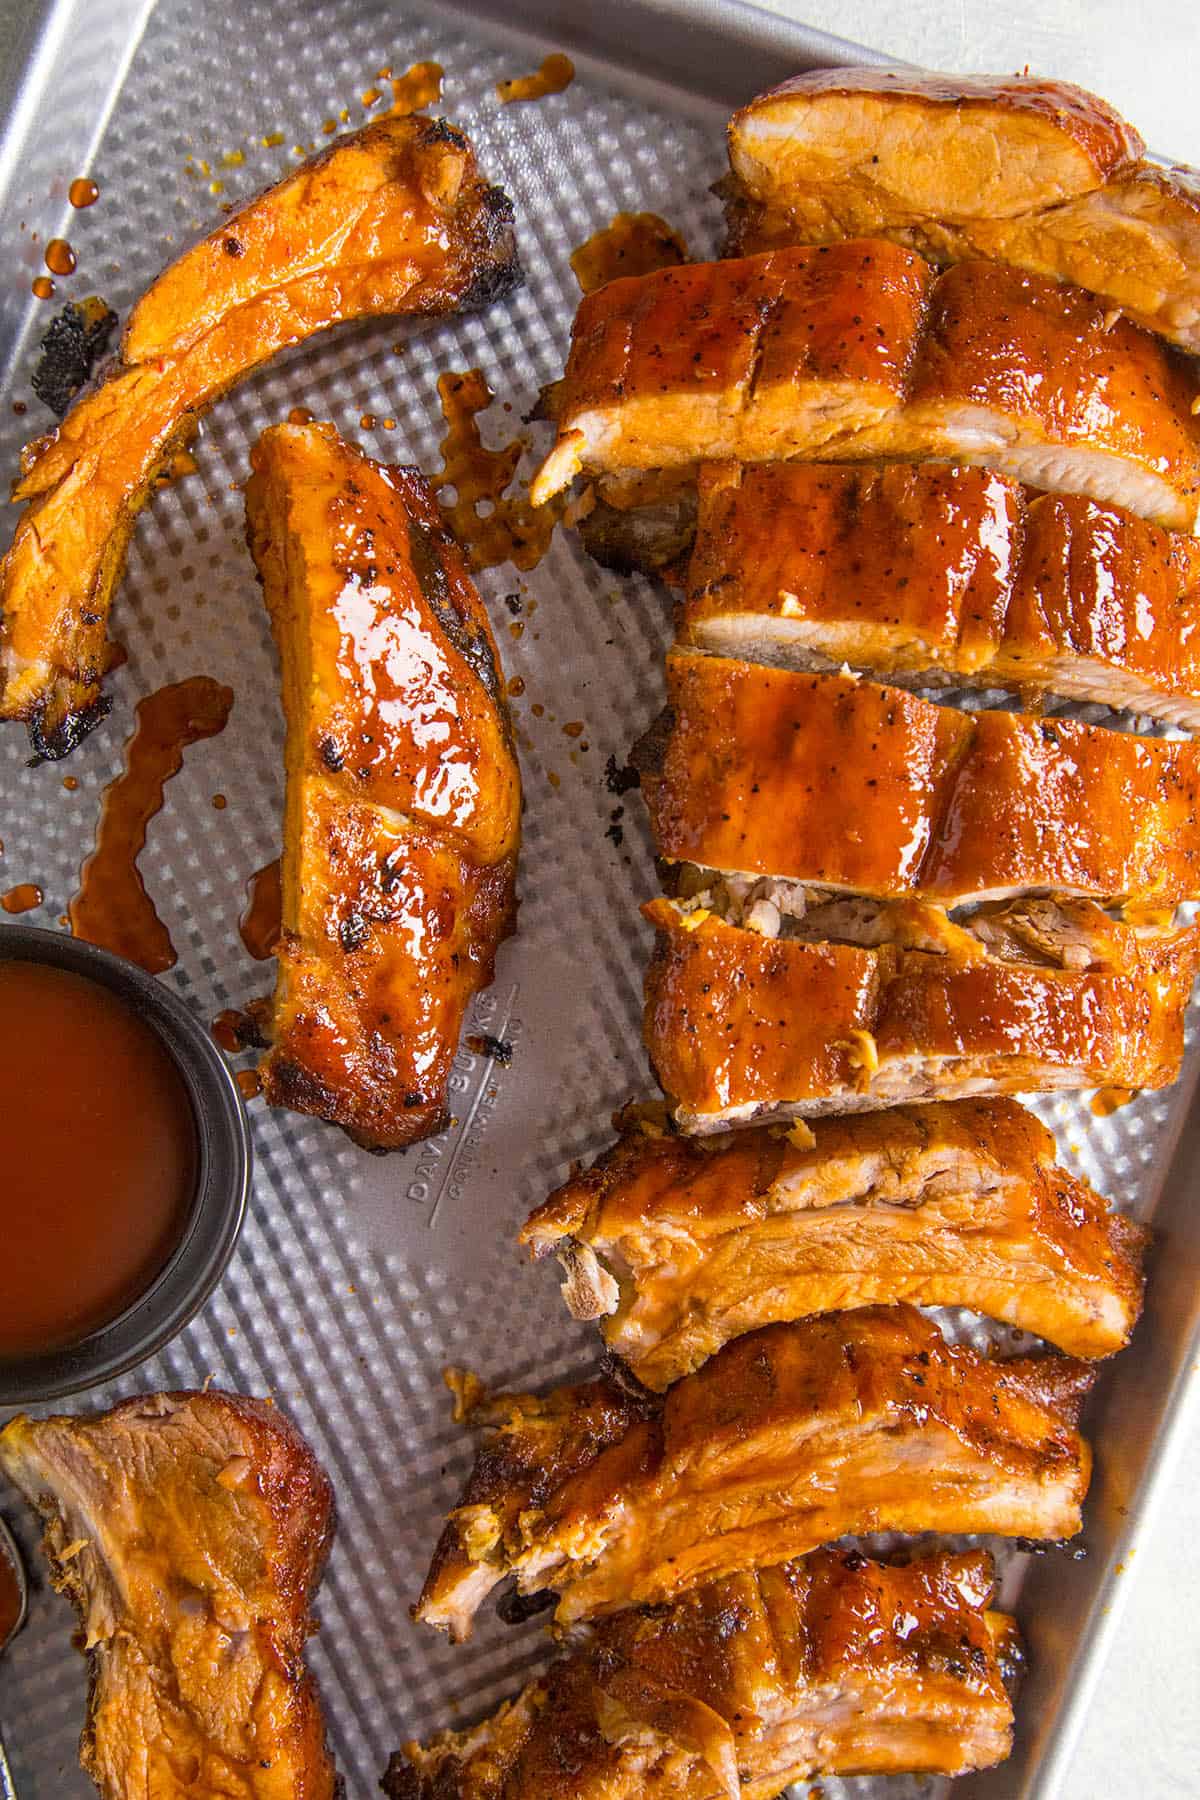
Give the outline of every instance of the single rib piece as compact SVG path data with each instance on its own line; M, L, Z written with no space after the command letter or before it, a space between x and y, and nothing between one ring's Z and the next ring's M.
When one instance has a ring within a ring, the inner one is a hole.
M460 1508L449 1518L415 1616L462 1637L487 1588L514 1574L522 1593L553 1587L561 1595L556 1616L563 1622L671 1600L691 1588L738 1571L777 1565L849 1533L904 1531L990 1532L1056 1540L1076 1533L1090 1472L1090 1454L1074 1424L1093 1375L1089 1367L1062 1357L992 1364L967 1348L950 1348L924 1314L902 1305L865 1308L757 1330L728 1344L585 1466L556 1479L554 1435L541 1421L534 1427L536 1480L510 1478L511 1461L484 1447ZM521 1442L534 1401L520 1395L498 1439ZM570 1418L569 1392L551 1403Z
M42 1516L52 1583L75 1603L89 1666L88 1718L81 1738L80 1761L106 1800L202 1792L238 1800L331 1800L342 1791L325 1744L318 1697L302 1657L313 1624L308 1612L334 1528L333 1491L306 1443L276 1409L261 1402L210 1390L136 1397L103 1414L12 1419L0 1436L0 1466Z
M936 277L923 259L877 238L824 247L788 249L726 262L688 265L611 283L584 298L577 313L567 369L554 400L559 434L530 491L544 501L580 472L601 476L654 468L694 470L701 461L860 460L873 456L981 464L1048 490L1082 493L1177 530L1195 531L1200 503L1200 420L1191 414L1200 381L1189 360L1127 321L1109 319L1102 304L1081 290L986 262L967 262Z
M489 303L519 281L508 198L480 180L468 139L441 120L392 115L336 143L230 217L161 276L134 309L119 360L49 436L28 446L13 498L28 502L0 572L0 717L25 719L38 756L64 756L107 710L100 690L107 659L105 623L136 516L156 478L195 432L201 412L243 376L281 350L339 322L376 314L431 316Z
M645 982L644 1035L652 1065L682 1131L704 1132L761 1119L871 1110L900 1102L1090 1087L1110 1083L1134 1089L1167 1085L1178 1075L1183 1045L1183 1016L1200 954L1200 927L1164 933L1111 922L1086 902L1067 907L1031 903L973 916L967 930L933 908L870 909L862 902L814 908L788 921L788 896L775 892L785 935L771 937L720 917L705 904L656 899L642 910L660 934ZM752 892L741 911L748 918L757 902Z
M799 668L831 669L847 664L907 685L1009 687L1096 701L1195 729L1200 727L1200 542L1143 521L1128 512L1075 496L1036 495L994 472L941 465L707 464L700 471L698 521L679 636L691 648ZM638 514L643 540L655 539L649 520Z
M730 874L769 875L877 897L917 897L949 906L1037 891L1081 895L1104 902L1167 906L1200 896L1200 745L1137 736L1071 720L993 711L968 714L845 674L807 674L676 651L667 660L667 713L635 754L660 856Z
M420 472L375 464L339 439L331 426L280 425L265 432L255 448L246 496L248 531L281 657L287 730L282 915L270 1050L261 1067L268 1101L335 1121L368 1148L399 1148L440 1128L463 1016L472 995L491 981L496 947L513 928L521 786L497 654L484 608Z
M1140 1311L1146 1230L1107 1207L1088 1184L1056 1165L1054 1137L1012 1100L992 1099L899 1108L800 1125L793 1141L780 1129L757 1129L699 1142L630 1128L588 1171L575 1175L531 1215L520 1235L535 1257L556 1253L566 1273L563 1296L576 1318L599 1318L605 1340L646 1386L659 1391L696 1368L730 1339L757 1327L848 1307L905 1300L928 1306L965 1306L1034 1333L1077 1357L1108 1356L1126 1344Z
M886 236L942 262L985 257L1085 287L1141 324L1190 350L1200 349L1200 181L1193 169L1160 167L1142 160L1142 140L1108 105L1082 90L1033 78L961 77L850 68L810 71L753 101L734 115L728 130L732 178L726 185L729 251L739 255L783 243L820 243L868 234Z
M991 1766L1008 1755L1012 1708L1004 1683L1021 1658L1014 1620L988 1609L995 1590L992 1560L985 1551L930 1555L903 1567L871 1562L854 1550L819 1552L773 1569L730 1576L651 1611L635 1609L601 1622L580 1645L478 1727L407 1745L392 1758L383 1786L393 1800L542 1800L569 1793L573 1800L639 1800L649 1792L669 1793L676 1800L771 1800L790 1781L822 1774L913 1772L954 1773Z

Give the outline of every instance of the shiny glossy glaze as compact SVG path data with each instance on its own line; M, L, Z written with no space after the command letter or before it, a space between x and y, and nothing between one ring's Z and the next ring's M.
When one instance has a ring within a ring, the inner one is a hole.
M80 177L72 181L68 190L68 199L71 206L76 209L86 209L95 203L100 195L100 187L92 178Z
M687 246L682 236L656 213L621 211L572 252L570 262L582 292L587 295L615 278L640 276L662 268L676 266L688 260Z
M402 114L417 112L441 100L444 69L435 61L422 61L411 65L401 77L389 77L393 98L392 111Z
M871 1088L887 1080L892 1059L914 1059L918 1074L926 1058L944 1088L956 1074L984 1082L988 1093L1015 1093L1043 1084L1090 1087L1107 1080L1133 1087L1160 1087L1175 1079L1182 1051L1182 1018L1199 954L1194 929L1131 950L1132 964L1126 971L1070 971L981 959L972 962L916 951L762 938L710 916L694 930L683 928L671 904L659 900L642 909L661 934L646 980L645 1039L659 1082L677 1104L700 1117L742 1104L768 1108L841 1094L871 1098ZM854 1033L870 1033L881 1069L864 1086Z
M157 1035L108 989L70 971L0 958L0 1086L5 1094L8 1141L0 1209L5 1254L0 1261L0 1358L16 1358L71 1344L117 1316L156 1276L179 1241L194 1198L197 1169L196 1125L183 1081Z
M1200 506L1200 422L1191 410L1200 380L1186 359L1079 289L986 262L966 262L938 277L922 258L880 239L868 238L669 270L610 284L580 302L564 377L555 399L559 437L532 485L536 499L548 498L577 474L693 466L704 460L861 460L874 456L967 461L1125 505L1167 527L1193 531Z
M1200 744L1138 737L1065 718L1039 719L1000 710L969 714L851 676L796 673L722 658L674 653L668 660L667 689L671 723L658 772L643 772L643 786L660 855L726 871L773 875L879 895L918 895L948 904L1024 890L1079 893L1106 901L1167 904L1200 896Z
M166 783L180 771L185 747L223 731L234 700L233 691L202 675L169 685L138 702L135 729L126 746L124 771L104 790L94 848L81 867L79 889L67 906L72 933L158 973L173 966L177 957L169 935L146 889L138 865L149 823L162 807Z
M11 915L19 915L34 909L42 904L44 897L43 891L40 886L34 883L20 883L6 890L0 897L0 904L5 912Z
M122 361L102 384L80 399L54 434L29 448L14 497L29 502L0 573L4 636L0 639L1 713L29 719L37 749L61 755L96 721L104 665L104 622L135 513L154 477L192 437L201 411L250 369L283 348L347 318L380 313L438 314L506 292L516 279L509 203L479 179L467 140L434 121L391 115L340 141L233 216L162 274L133 309L123 340Z
M246 885L246 904L239 919L239 934L244 947L254 960L266 960L275 954L282 928L281 861L276 858L252 874Z
M700 469L697 535L688 574L683 638L719 647L729 617L786 661L810 649L827 658L906 677L939 671L983 685L1029 683L1200 722L1200 542L1141 520L1127 511L1071 495L1037 495L997 472L934 465L712 464Z
M987 1611L993 1588L992 1558L983 1551L925 1556L902 1568L871 1563L857 1551L821 1551L770 1570L735 1575L684 1594L666 1610L628 1611L604 1622L487 1722L396 1753L383 1786L397 1800L493 1800L496 1795L550 1796L561 1784L564 1745L569 1745L572 1792L621 1800L661 1790L676 1800L710 1800L718 1792L713 1772L729 1766L746 1800L768 1800L790 1781L852 1769L953 1771L984 1766L1008 1753L1012 1708L1004 1684L1005 1663L1020 1652L1011 1620ZM630 1729L606 1733L601 1723L616 1708ZM942 1647L958 1646L951 1670Z
M511 927L520 794L495 643L461 551L445 531L434 497L416 470L384 468L343 444L330 427L288 425L269 430L255 447L247 503L249 531L281 653L288 736L280 947L272 1048L262 1068L268 1100L335 1120L372 1146L395 1147L443 1124L446 1085L467 1001L491 976L495 948Z
M1056 1162L1054 1140L1044 1126L1013 1101L994 1099L938 1103L813 1121L800 1145L773 1127L726 1134L702 1144L674 1135L648 1136L633 1127L587 1171L575 1175L534 1213L520 1235L536 1255L569 1253L570 1243L585 1245L622 1278L600 1320L605 1340L645 1385L661 1391L746 1329L844 1307L903 1300L923 1305L961 1305L1015 1324L1077 1356L1105 1356L1123 1347L1140 1311L1145 1232ZM569 1284L563 1292L575 1316L595 1316L599 1303L577 1310Z

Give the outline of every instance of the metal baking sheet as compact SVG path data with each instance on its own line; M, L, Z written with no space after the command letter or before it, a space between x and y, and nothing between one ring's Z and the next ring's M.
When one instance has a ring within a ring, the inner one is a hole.
M165 979L206 1020L263 992L270 970L245 956L236 929L245 879L279 849L282 728L269 630L243 542L241 492L252 438L294 406L307 406L378 456L439 466L438 373L481 366L498 396L483 426L491 442L512 436L542 383L558 375L577 298L568 253L620 208L656 210L683 231L694 254L715 248L723 122L732 104L805 65L883 59L728 0L486 3L467 11L383 0L58 0L30 20L0 142L0 462L11 471L22 439L51 422L29 391L37 340L51 312L28 292L48 236L69 235L80 263L64 294L101 293L123 313L163 262L231 203L277 177L344 107L357 123L377 69L433 57L447 69L443 109L471 131L485 169L514 195L528 286L507 306L415 335L399 352L387 324L350 329L283 358L216 407L198 443L199 473L156 495L139 521L113 623L130 659L113 681L114 711L68 764L29 770L20 728L0 730L0 887L36 880L46 900L30 921L52 926L64 910L140 696L167 681L205 672L233 685L237 701L225 735L189 750L141 864L180 957ZM635 905L655 890L648 840L636 796L626 803L621 844L605 835L615 803L603 775L658 709L670 607L652 586L603 573L560 531L546 560L523 580L507 567L482 576L508 673L527 684L517 710L527 795L520 937L505 950L476 1026L515 1041L511 1070L462 1052L455 1067L455 1127L402 1157L370 1158L330 1127L253 1107L257 1169L251 1213L236 1259L205 1312L165 1353L85 1403L205 1380L276 1398L307 1434L337 1484L341 1518L311 1653L350 1796L368 1796L399 1741L475 1717L514 1690L547 1653L537 1621L513 1631L488 1617L470 1646L456 1648L407 1619L438 1529L468 1464L469 1444L450 1421L441 1367L468 1362L491 1383L541 1384L581 1371L595 1358L595 1336L566 1319L553 1272L525 1267L511 1240L528 1207L607 1139L610 1109L650 1085L637 1030L646 939ZM1120 1569L1169 1470L1200 1344L1200 1215L1193 1203L1195 1051L1178 1086L1100 1120L1067 1098L1041 1105L1067 1160L1160 1233L1146 1315L1132 1349L1106 1373L1088 1418L1099 1456L1080 1562L1004 1554L1006 1598L1015 1601L1032 1654L1013 1759L997 1773L960 1782L960 1795L1048 1798L1058 1787L1121 1596ZM92 1790L74 1761L85 1690L66 1605L45 1590L27 1517L7 1493L0 1505L19 1531L36 1577L30 1624L0 1668L0 1700L22 1800L80 1800ZM566 93L533 105L499 107L494 81L533 67L549 49L570 50L579 72ZM829 1798L944 1794L946 1783L822 1781ZM100 180L100 203L72 213L65 187L82 172ZM503 596L518 592L525 608L519 637ZM398 421L393 432L359 425L365 414Z

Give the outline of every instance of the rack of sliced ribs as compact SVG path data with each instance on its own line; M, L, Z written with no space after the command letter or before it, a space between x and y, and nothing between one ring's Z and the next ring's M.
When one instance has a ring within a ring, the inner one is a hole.
M1055 83L838 68L810 73L750 103L730 121L725 256L613 281L582 299L563 376L543 398L556 435L533 486L538 499L580 482L571 512L592 555L677 590L663 710L633 749L664 890L642 908L657 937L645 980L644 1041L663 1099L625 1108L615 1142L538 1206L519 1235L533 1258L557 1257L570 1314L598 1322L608 1356L601 1375L548 1393L490 1393L475 1376L451 1375L460 1415L482 1433L472 1473L440 1539L414 1616L461 1640L492 1590L512 1583L506 1617L544 1608L572 1647L490 1720L399 1752L384 1784L394 1796L486 1799L554 1792L568 1762L575 1795L766 1796L811 1775L988 1768L1011 1748L1016 1625L991 1611L992 1567L978 1552L846 1549L844 1539L931 1532L1059 1542L1081 1532L1092 1459L1078 1419L1098 1362L1126 1345L1141 1312L1147 1232L1058 1162L1054 1137L1014 1094L1163 1087L1178 1075L1200 934L1179 909L1200 899L1199 750L1183 732L1200 723L1200 328L1200 188L1192 174L1147 164L1139 136L1097 98ZM1011 1329L983 1334L942 1307Z

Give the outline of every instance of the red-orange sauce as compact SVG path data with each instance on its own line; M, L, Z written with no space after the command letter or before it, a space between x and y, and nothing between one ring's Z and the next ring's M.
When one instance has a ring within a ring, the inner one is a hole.
M0 1545L0 1646L4 1645L15 1627L21 1612L21 1594L16 1571L6 1550Z
M1137 1090L1115 1085L1099 1088L1094 1094L1090 1102L1090 1110L1096 1116L1102 1118L1108 1117L1137 1097Z
M100 189L95 181L86 177L79 177L72 181L68 190L68 201L74 209L85 209L94 204L99 197Z
M42 889L34 883L22 883L9 889L0 896L0 905L9 915L18 915L40 906L44 897Z
M251 1069L237 1072L235 1079L240 1092L245 1100L250 1100L262 1094L262 1079L256 1070Z
M145 844L148 824L163 806L165 784L181 769L184 747L222 731L233 703L233 691L202 675L166 686L138 703L135 730L127 745L125 770L104 791L94 850L82 866L79 890L67 906L73 935L105 947L157 974L173 966L177 958L171 940L146 890L136 862Z
M47 275L37 275L31 283L31 290L34 296L40 300L47 300L55 294L55 282Z
M274 955L282 927L281 860L275 860L252 874L246 885L247 903L239 921L239 931L244 947L255 960L265 960Z
M410 66L403 76L396 78L381 75L380 79L390 79L393 96L392 112L400 114L409 114L435 103L441 99L444 70L436 61L423 61Z
M13 1358L75 1342L122 1312L154 1280L178 1242L193 1200L198 1160L194 1117L181 1076L155 1032L108 989L73 972L16 960L0 960L0 1083L6 1119L19 1122L19 1140L10 1142L0 1189L0 1357Z
M251 1014L229 1007L221 1011L213 1021L210 1028L213 1039L222 1049L231 1054L239 1053L254 1041L255 1025Z
M492 451L483 444L476 416L490 405L494 397L480 369L459 372L450 371L439 377L438 390L448 431L440 442L444 466L430 478L448 525L466 551L472 569L490 568L509 559L521 570L533 569L546 553L554 528L565 506L565 495L537 508L531 505L526 490L505 498L505 492L513 480L525 444L518 437ZM453 500L445 497L452 488Z
M618 212L612 220L577 248L570 257L570 264L583 292L590 293L617 277L646 275L664 267L680 265L688 260L686 241L664 219L651 212Z
M562 92L574 80L575 70L571 58L563 53L552 53L546 57L536 72L529 75L501 80L496 85L496 92L501 102L505 104L521 101L531 101Z
M45 248L44 259L47 268L53 275L66 276L74 272L77 265L76 255L68 240L56 237L49 240Z

